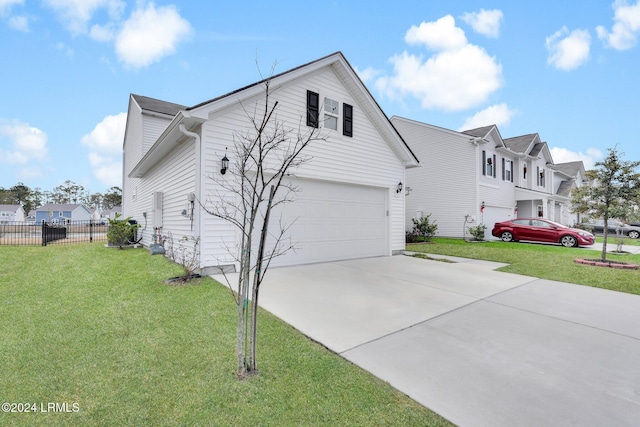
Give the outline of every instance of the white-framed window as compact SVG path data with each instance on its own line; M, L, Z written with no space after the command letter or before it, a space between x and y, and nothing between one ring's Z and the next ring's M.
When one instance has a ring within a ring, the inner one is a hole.
M537 185L540 187L545 187L545 169L541 169L540 167L537 167Z
M503 158L502 159L502 180L505 181L513 182L513 161Z
M496 178L496 155L488 153L484 150L482 152L482 172L484 176Z
M337 130L338 126L339 108L339 102L335 100L325 97L324 100L324 127L333 130Z

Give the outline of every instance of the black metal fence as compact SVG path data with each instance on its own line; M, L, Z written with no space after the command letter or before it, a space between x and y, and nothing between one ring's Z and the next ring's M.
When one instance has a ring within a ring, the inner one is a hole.
M102 241L107 241L108 224L102 221L89 220L87 221L69 221L62 224L53 224L44 222L40 223L28 223L30 222L16 223L0 224L0 245L9 245L13 246L30 245L39 245L46 246L52 244L59 244Z

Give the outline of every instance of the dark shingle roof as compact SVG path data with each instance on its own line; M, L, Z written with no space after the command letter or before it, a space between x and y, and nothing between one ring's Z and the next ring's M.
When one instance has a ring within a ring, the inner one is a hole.
M174 116L181 110L185 110L189 107L178 104L168 102L140 95L132 94L132 96L143 110L151 111L155 112L169 115Z
M516 137L504 139L505 146L515 152L529 154L525 152L532 142L536 136L536 134L529 134Z
M71 211L83 205L77 204L59 204L49 203L37 208L37 211L46 211L50 210L61 211Z
M542 150L545 144L546 143L536 143L528 154L532 156L537 156Z
M554 169L558 170L568 175L573 177L577 176L579 172L583 170L584 166L582 161L575 161L571 162L556 164L554 165Z
M488 125L490 126L486 126L469 130L466 130L462 132L462 133L475 137L483 138L484 137L496 126L494 125Z
M574 186L574 181L572 180L564 180L566 181L562 181L557 191L557 195L568 197L570 194L570 192Z

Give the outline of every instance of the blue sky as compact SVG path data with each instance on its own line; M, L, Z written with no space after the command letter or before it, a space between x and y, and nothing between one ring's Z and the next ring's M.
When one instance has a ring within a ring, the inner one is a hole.
M486 1L324 1L306 2L273 0L269 2L73 0L0 0L0 186L9 187L19 182L46 190L71 179L92 192L103 192L113 185L121 186L121 149L130 92L190 106L260 80L256 62L265 75L276 62L278 73L341 50L389 117L397 115L458 131L496 123L504 139L534 132L550 145L555 163L582 159L588 169L616 144L628 160L640 160L638 138L640 86L640 0Z

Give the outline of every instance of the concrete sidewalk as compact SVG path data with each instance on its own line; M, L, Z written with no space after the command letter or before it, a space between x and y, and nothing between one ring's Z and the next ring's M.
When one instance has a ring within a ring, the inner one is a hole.
M467 426L532 426L597 425L638 426L640 412L640 296L492 271L500 264L467 260L453 264L400 256L273 269L268 274L261 293L262 306L291 325L458 425Z
M628 245L626 244L622 246L622 251L627 253L637 255L635 254L640 254L640 246L632 245ZM607 253L613 252L617 250L617 246L613 240L608 240L607 245ZM603 243L596 243L589 247L583 248L587 250L592 250L602 252Z

